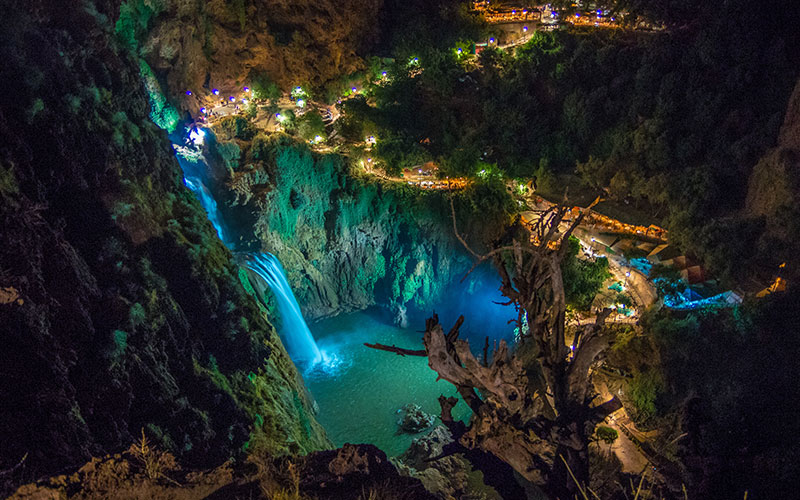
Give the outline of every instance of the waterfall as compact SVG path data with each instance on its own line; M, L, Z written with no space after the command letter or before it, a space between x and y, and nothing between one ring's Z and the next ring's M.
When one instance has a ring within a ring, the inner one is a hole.
M293 361L306 364L310 367L319 363L322 359L322 355L308 328L292 290L288 283L282 266L273 254L242 254L245 266L255 273L273 292L278 302L278 306L282 319L282 338L289 354ZM203 129L191 128L188 138L184 138L184 145L177 144L178 137L173 137L173 147L184 175L184 183L195 195L205 210L220 239L232 252L236 251L217 203L207 185L210 169L204 154L204 140L206 133ZM255 283L263 291L263 285L260 280Z
M284 343L291 358L297 362L304 362L311 366L315 365L322 360L322 355L316 343L307 326L293 292L288 282L283 268L278 260L274 255L267 253L245 254L245 266L258 275L269 287L273 292L277 300L282 320L282 328Z
M183 146L173 142L173 148L184 175L184 183L195 195L206 212L210 221L216 230L221 241L232 250L230 240L226 238L227 234L220 210L207 185L210 168L203 152L205 132L201 129L193 128Z
M205 210L210 221L216 230L220 240L230 248L225 232L220 213L216 201L212 196L208 188L202 180L198 177L184 175L184 183L196 196Z

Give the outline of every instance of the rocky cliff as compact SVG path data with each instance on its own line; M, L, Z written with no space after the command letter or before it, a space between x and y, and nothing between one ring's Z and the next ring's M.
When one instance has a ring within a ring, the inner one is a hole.
M756 165L749 179L746 206L746 210L749 215L763 218L765 224L765 231L760 243L775 259L774 264L787 261L797 263L796 253L793 240L800 229L800 80L792 93L778 139L778 145L767 153ZM789 266L788 272L797 274L797 266Z
M381 0L161 0L128 0L124 5L117 31L134 47L166 84L172 94L183 99L182 108L197 111L194 97L185 95L185 91L217 88L224 93L237 92L256 75L265 74L285 88L299 84L318 85L363 67L361 56L376 36L376 20Z
M398 183L386 182L355 173L343 156L334 154L320 155L284 136L260 134L249 140L228 136L221 132L221 149L237 151L236 166L227 180L233 194L228 205L246 204L255 215L253 224L259 247L278 256L286 268L289 279L307 318L314 319L377 304L391 307L401 324L408 308L429 312L443 299L449 285L461 278L470 268L472 260L454 236L448 192L424 191ZM467 191L454 193L454 205L459 218L459 229L477 248L496 237L507 221L509 200L502 186L477 185ZM471 287L469 282L458 289L461 293Z
M0 96L0 348L0 468L3 472L27 457L12 473L15 482L85 461L89 456L126 448L143 428L150 438L191 465L215 465L244 449L260 448L272 454L298 453L327 446L327 438L312 417L303 385L272 327L240 285L239 271L190 192L182 184L180 170L165 135L148 119L149 106L136 59L112 40L113 21L119 15L114 1L0 1L5 26L0 32L0 79L6 86Z

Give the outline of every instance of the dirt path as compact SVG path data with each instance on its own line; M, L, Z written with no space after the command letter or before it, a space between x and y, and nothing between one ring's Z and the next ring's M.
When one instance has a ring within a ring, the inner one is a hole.
M635 443L629 438L623 427L630 419L623 407L610 415L604 424L616 430L619 436L612 445L611 450L617 457L620 461L622 465L622 471L626 473L641 474L651 463ZM599 399L606 401L613 397L604 381L595 381L595 388L600 394Z

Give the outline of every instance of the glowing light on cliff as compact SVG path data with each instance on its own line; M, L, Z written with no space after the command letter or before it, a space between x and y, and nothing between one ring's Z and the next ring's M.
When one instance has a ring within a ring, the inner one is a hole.
M219 90L217 89L213 89L212 92L215 95L219 95Z

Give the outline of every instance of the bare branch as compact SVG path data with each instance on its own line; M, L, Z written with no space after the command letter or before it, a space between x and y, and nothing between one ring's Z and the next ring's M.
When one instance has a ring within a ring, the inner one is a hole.
M472 250L466 242L458 231L456 223L456 219L454 205L452 196L451 195L450 200L451 214L453 223L453 227L454 233L457 238L465 248L469 252L476 258L480 258L479 254Z
M366 347L378 350L384 350L382 351L392 352L401 356L411 356L426 357L427 355L426 350L413 350L397 347L393 345L391 346L387 346L379 343L374 344L364 343Z
M454 406L458 403L458 399L454 397L450 397L448 398L443 395L441 395L438 399L441 409L441 418L442 422L446 424L454 421L452 414L452 410Z
M464 316L460 315L453 327L450 330L446 336L447 342L451 343L455 341L459 334L459 330L464 321Z

